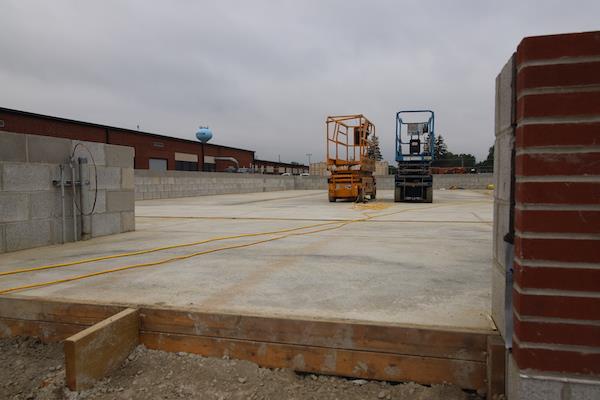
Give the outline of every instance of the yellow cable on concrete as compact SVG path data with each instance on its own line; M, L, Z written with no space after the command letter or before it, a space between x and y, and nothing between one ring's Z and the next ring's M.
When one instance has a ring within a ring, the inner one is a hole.
M340 221L333 221L324 223L315 224L294 228L275 231L255 233L244 234L220 237L208 239L200 241L186 243L159 247L131 252L85 259L62 263L41 266L0 272L0 276L4 276L57 268L70 266L99 261L138 255L177 248L194 246L219 241L248 237L278 234L311 228L326 225L330 225L340 223Z
M443 205L434 205L434 206L405 209L382 215L367 215L363 218L348 220L345 222L333 222L318 224L278 231L279 233L295 231L325 225L338 224L338 226L330 227L307 232L291 233L277 237L239 245L234 245L182 255L156 261L129 265L124 266L61 279L9 288L0 290L0 295L18 291L68 282L130 269L154 266L174 261L182 260L198 256L217 252L232 249L242 248L277 240L292 236L301 236L331 230L338 229L351 223L367 221L376 217L387 216L413 210L421 210L440 207ZM93 261L128 256L126 255L142 254L159 250L150 249L137 252L127 253L120 255L107 256L70 263L58 264L28 269L28 271L34 271L41 269L56 268L64 266ZM227 238L234 238L264 235L269 233L261 233L259 234L247 234L232 236ZM188 244L165 246L165 248L174 248L194 245L195 244ZM5 275L11 272L16 273L27 271L21 270L4 272ZM219 240L225 240L222 238L215 238L204 242Z
M167 263L174 261L184 260L189 258L231 249L243 248L263 243L279 240L291 236L299 236L336 229L356 221L350 221L339 224L339 226L331 227L307 232L295 233L291 233L277 237L271 238L249 243L227 246L193 253L150 262L136 264L99 271L56 280L31 284L0 290L0 295L22 290L35 288L79 280L91 277L137 268L149 267Z

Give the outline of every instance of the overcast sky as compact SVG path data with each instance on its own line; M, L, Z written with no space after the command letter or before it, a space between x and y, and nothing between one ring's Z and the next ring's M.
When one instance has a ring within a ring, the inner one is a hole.
M310 152L314 161L324 159L324 122L326 115L364 113L376 126L385 160L393 160L395 112L402 109L429 108L435 110L437 133L444 136L450 151L485 157L493 140L494 78L524 36L600 29L600 1L327 1L323 0L271 1L54 1L1 0L0 5L0 106L134 129L192 139L199 125L209 125L214 132L214 143L256 150L256 158L305 162Z

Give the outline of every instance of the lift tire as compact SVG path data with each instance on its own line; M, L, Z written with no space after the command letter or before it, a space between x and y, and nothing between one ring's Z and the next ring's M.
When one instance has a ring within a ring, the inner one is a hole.
M394 193L394 201L396 202L400 202L402 201L401 194L401 189L399 188L395 188Z
M329 201L330 202L336 202L336 198L331 196L328 197Z
M425 197L424 202L427 203L432 203L433 197L433 188L431 187L427 187L425 190Z

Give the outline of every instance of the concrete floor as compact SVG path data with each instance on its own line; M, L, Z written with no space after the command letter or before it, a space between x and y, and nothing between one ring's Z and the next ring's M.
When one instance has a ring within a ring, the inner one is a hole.
M0 271L120 253L235 234L274 231L339 220L351 220L380 215L365 222L350 223L339 228L301 236L292 236L243 248L226 250L150 267L119 272L15 293L21 296L39 297L108 303L169 306L219 312L338 320L345 319L386 323L485 329L491 329L490 311L492 234L492 192L479 191L435 191L433 204L393 203L391 190L378 192L379 199L366 205L339 202L331 205L324 191L291 191L140 201L136 203L136 231L82 242L40 248L0 255ZM110 268L283 236L279 234L228 240L134 256L11 276L0 277L0 289L56 279ZM306 231L339 226L335 224L313 228Z

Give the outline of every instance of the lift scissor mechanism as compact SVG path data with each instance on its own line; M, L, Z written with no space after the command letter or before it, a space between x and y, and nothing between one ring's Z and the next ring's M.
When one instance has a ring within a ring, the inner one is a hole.
M370 199L376 199L376 181L372 174L375 169L375 160L368 157L369 138L375 135L375 126L362 114L334 116L328 116L326 121L327 143L327 167L330 174L328 181L328 196L330 202L334 202L338 199L344 199L359 202L366 201L368 195Z

